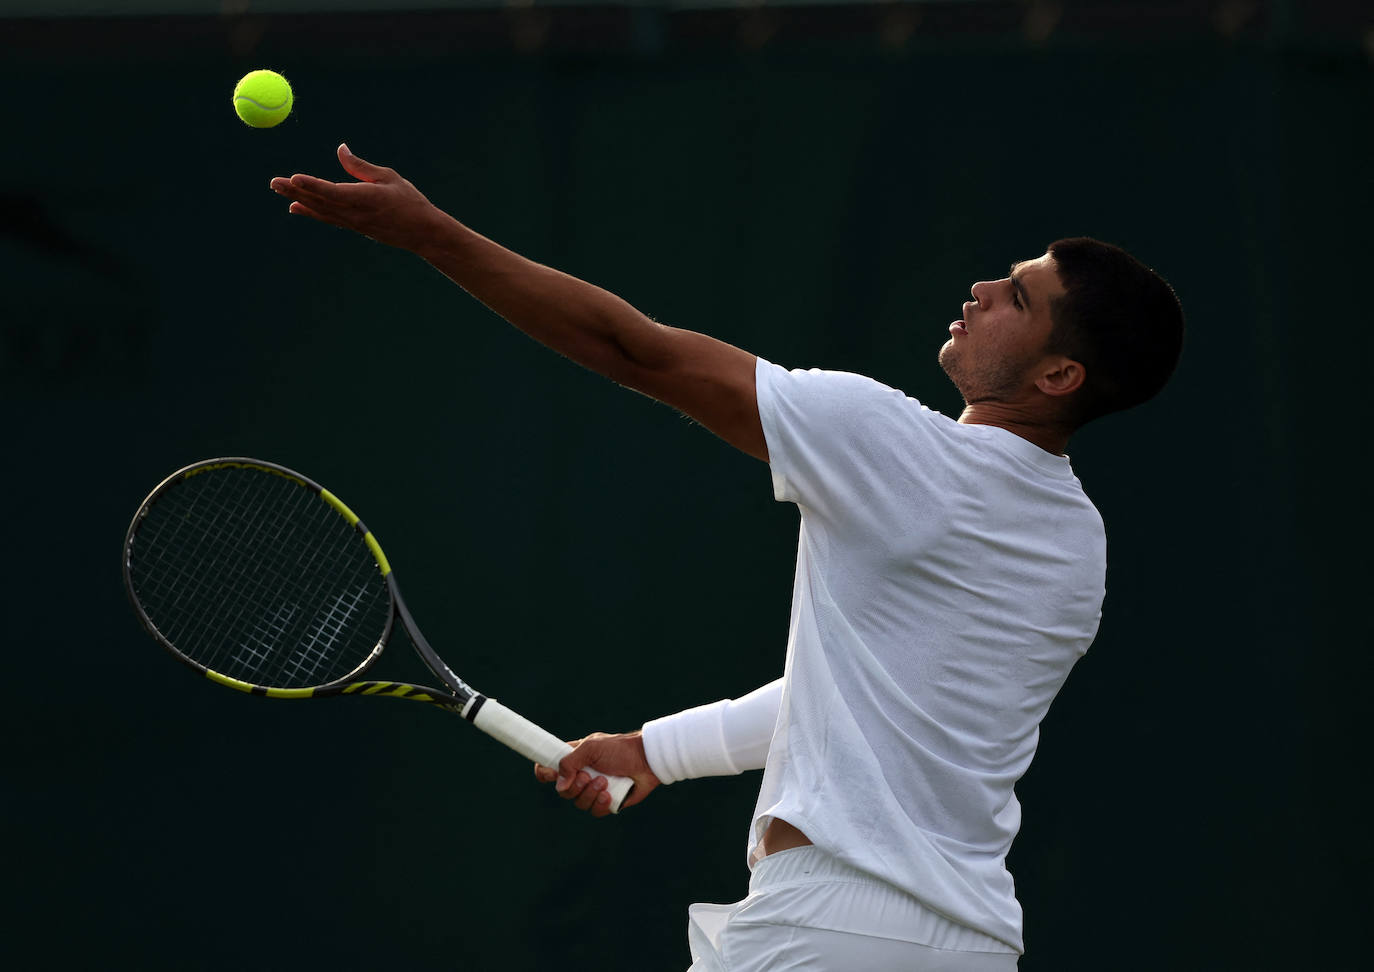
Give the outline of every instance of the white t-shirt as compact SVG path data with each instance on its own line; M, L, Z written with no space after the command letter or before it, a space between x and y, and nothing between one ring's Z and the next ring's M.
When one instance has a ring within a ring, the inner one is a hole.
M1104 595L1105 537L1101 520L1067 461L1002 428L959 423L876 381L848 373L786 370L759 359L757 393L776 499L799 505L801 529L784 679L749 841L749 862L757 860L759 839L772 817L787 819L830 855L904 889L932 910L1022 951L1022 915L1004 859L1021 823L1014 788L1035 755L1040 723L1069 671L1096 634Z

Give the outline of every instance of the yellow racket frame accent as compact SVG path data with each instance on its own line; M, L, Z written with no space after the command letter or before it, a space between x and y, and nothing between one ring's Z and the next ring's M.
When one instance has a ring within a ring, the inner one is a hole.
M370 531L360 521L359 517L344 503L327 489L321 488L319 494L322 499L343 516L350 524L362 532L364 540L379 565L381 573L384 577L392 571L387 559L378 542Z
M225 675L209 669L205 669L205 675L213 681L220 684L248 694L264 694L270 697L281 698L311 698L315 693L315 687L293 688L275 688L259 686Z

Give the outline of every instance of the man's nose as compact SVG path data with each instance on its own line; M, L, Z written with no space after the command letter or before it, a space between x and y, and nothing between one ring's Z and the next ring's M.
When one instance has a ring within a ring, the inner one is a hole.
M970 292L973 299L980 307L984 305L987 292L991 285L989 281L979 281L972 285Z

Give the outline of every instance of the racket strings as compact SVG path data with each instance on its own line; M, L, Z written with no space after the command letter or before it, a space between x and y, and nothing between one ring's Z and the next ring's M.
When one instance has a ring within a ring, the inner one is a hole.
M149 508L131 550L130 572L139 599L151 621L175 649L206 668L252 684L289 688L316 686L340 679L364 666L376 650L391 614L391 597L375 560L355 529L311 490L267 470L227 468L202 472L167 489Z

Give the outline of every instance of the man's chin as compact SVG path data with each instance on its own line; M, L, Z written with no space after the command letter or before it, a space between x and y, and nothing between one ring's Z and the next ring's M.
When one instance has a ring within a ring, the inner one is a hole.
M955 385L959 386L958 373L958 353L955 348L953 337L944 343L938 354L938 362L942 369Z

